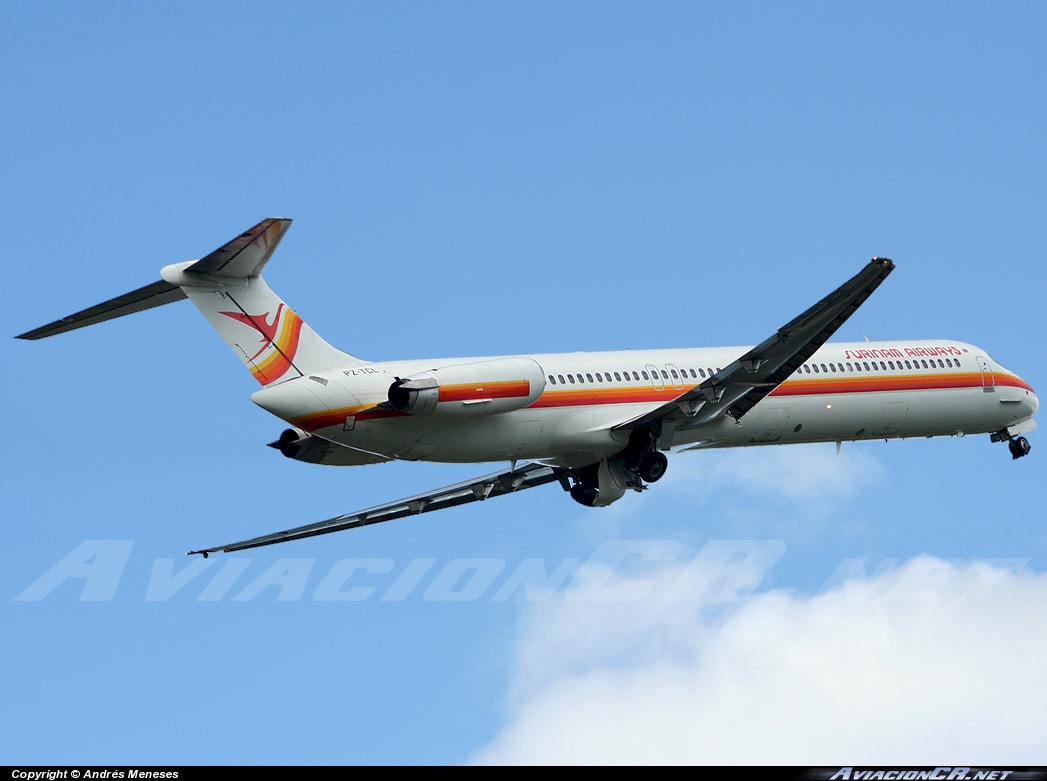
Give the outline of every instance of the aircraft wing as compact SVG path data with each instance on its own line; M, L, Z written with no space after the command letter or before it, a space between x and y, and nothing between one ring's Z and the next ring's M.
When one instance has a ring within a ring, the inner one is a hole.
M15 337L24 340L36 340L73 330L104 321L181 300L187 297L181 288L161 280L58 320Z
M615 429L634 429L657 422L668 423L675 428L694 428L728 414L738 420L785 380L821 347L876 289L896 266L889 258L874 258L865 268L843 285L803 313L782 327L769 338L688 392L643 415L618 425Z
M557 481L566 486L567 476L559 470L536 463L525 463L516 467L370 508L354 513L342 515L323 521L238 542L188 552L187 555L201 554L206 557L213 552L231 552L315 536L392 520L408 516L443 509L507 494Z

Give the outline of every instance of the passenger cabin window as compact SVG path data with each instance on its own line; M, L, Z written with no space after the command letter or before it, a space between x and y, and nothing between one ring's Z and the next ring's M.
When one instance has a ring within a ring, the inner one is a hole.
M621 381L621 377L619 372L614 372L614 377L616 381Z
M560 384L565 384L565 379L563 375L558 375L558 379Z
M592 374L587 373L586 376L587 381L591 383L592 382L594 381L593 378Z
M573 375L572 374L568 374L567 376L569 381L571 384L575 384L575 380Z
M556 384L556 380L555 379L552 375L548 375L548 379L550 384L554 385Z

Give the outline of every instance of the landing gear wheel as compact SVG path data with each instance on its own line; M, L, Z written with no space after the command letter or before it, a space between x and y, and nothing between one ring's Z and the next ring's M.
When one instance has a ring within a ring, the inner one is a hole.
M1020 437L1011 440L1008 444L1013 460L1027 456L1031 449L1031 445L1025 437Z
M667 457L662 453L655 451L648 451L643 457L640 462L638 472L643 480L650 483L656 482L665 474L668 463Z
M584 506L593 507L598 495L598 490L580 483L576 483L570 490L570 494L573 499Z

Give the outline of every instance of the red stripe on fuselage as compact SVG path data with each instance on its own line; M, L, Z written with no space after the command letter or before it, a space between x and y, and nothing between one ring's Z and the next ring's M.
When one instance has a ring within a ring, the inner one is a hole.
M333 426L343 426L347 417L355 417L357 422L405 416L409 413L400 412L387 408L356 406L318 412L298 417L290 420L291 424L310 432Z

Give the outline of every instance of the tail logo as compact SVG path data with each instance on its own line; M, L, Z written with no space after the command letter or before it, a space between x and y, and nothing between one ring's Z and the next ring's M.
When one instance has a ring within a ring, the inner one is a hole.
M251 315L241 312L218 312L220 314L242 323L257 331L261 336L261 348L248 359L250 371L263 386L273 382L283 376L291 366L298 348L303 320L292 310L281 302L270 324L268 311L259 315Z

